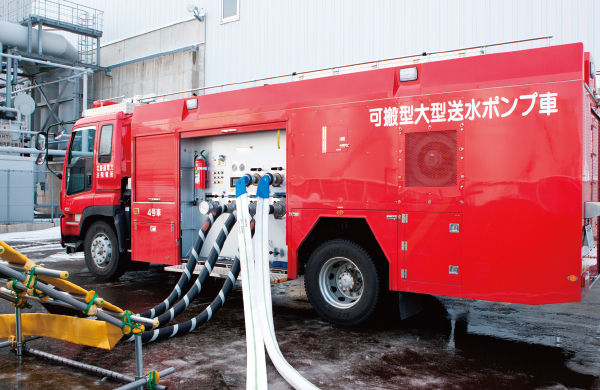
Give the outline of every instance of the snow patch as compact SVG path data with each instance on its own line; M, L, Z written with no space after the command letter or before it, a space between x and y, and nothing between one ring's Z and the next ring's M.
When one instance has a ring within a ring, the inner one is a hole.
M33 252L47 251L54 250L64 250L60 244L47 244L49 245L29 246L24 246L20 248L16 248L16 247L13 249L17 250L22 253Z
M34 231L22 232L6 233L0 234L0 241L9 242L36 241L34 240L60 240L60 227L58 226L52 228Z
M38 262L43 263L50 262L67 261L84 260L84 252L80 252L68 254L63 252L64 253L58 253L50 256L43 260L39 260Z

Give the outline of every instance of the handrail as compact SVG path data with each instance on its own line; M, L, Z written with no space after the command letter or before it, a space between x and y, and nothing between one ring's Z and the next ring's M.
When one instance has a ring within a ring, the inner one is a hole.
M520 43L546 39L550 39L554 36L542 36L544 37L531 38L511 41L501 42L491 44L448 50L426 53L407 55L405 56L359 63L337 67L331 67L310 71L299 73L293 72L292 74L288 74L258 79L224 84L206 87L201 87L180 91L140 98L139 101L150 100L163 97L199 91L251 83L256 84L257 82L266 81L287 77L291 77L290 81L294 81L294 77L298 78L301 76L326 71L331 71L334 76L336 68L338 71L345 68L350 68L363 65L373 64L373 66L379 66L380 63L405 59L413 57L425 57L438 54L459 53L469 50L482 49L484 54L486 48L510 44ZM113 100L117 97L104 100Z

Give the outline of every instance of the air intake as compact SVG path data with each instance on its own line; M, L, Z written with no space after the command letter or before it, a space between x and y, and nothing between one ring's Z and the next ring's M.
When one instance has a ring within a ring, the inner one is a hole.
M406 166L405 171L406 183L406 187L453 187L457 186L457 133L454 129L447 131L435 131L408 133L406 135Z

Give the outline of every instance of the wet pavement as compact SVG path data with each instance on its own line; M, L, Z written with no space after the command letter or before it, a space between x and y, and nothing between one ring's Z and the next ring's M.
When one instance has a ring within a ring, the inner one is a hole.
M352 328L334 326L321 319L310 307L301 280L278 285L273 289L275 329L282 353L294 368L322 389L600 389L600 286L594 286L582 303L535 306L528 306L434 297L427 298L425 311L411 319L400 322L396 306L388 303L370 323ZM244 389L246 368L244 320L241 287L238 283L222 308L209 322L185 336L143 346L145 371L173 366L176 372L160 381L171 389ZM117 305L138 312L145 311L165 299L180 275L163 272L160 266L151 266L147 271L129 272L119 281L110 283L94 279L87 270L81 254L65 255L56 240L15 241L14 246L32 259L51 268L69 271L71 281L98 292L100 296ZM19 365L13 351L0 348L0 389L107 389L117 387L119 383L38 358L24 357ZM130 375L135 372L134 343L119 343L111 352L50 339L41 339L28 343L30 347ZM174 322L183 322L198 314L218 293L220 283L216 282L203 289L201 296ZM268 362L269 389L291 389ZM6 301L0 301L0 314L12 313L13 309ZM32 311L45 312L42 307L34 302Z

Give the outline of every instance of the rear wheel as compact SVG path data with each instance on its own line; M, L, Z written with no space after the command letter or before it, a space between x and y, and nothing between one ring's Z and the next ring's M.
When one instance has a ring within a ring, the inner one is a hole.
M314 251L308 261L305 274L305 287L307 295L313 307L323 318L332 323L349 326L358 324L366 320L372 313L378 301L380 284L376 267L368 253L361 247L353 242L345 240L332 240L323 244Z
M119 246L117 237L113 228L107 223L103 221L97 221L91 225L86 234L84 251L86 265L93 276L102 279L117 279L124 274L127 269L127 254L119 252Z

